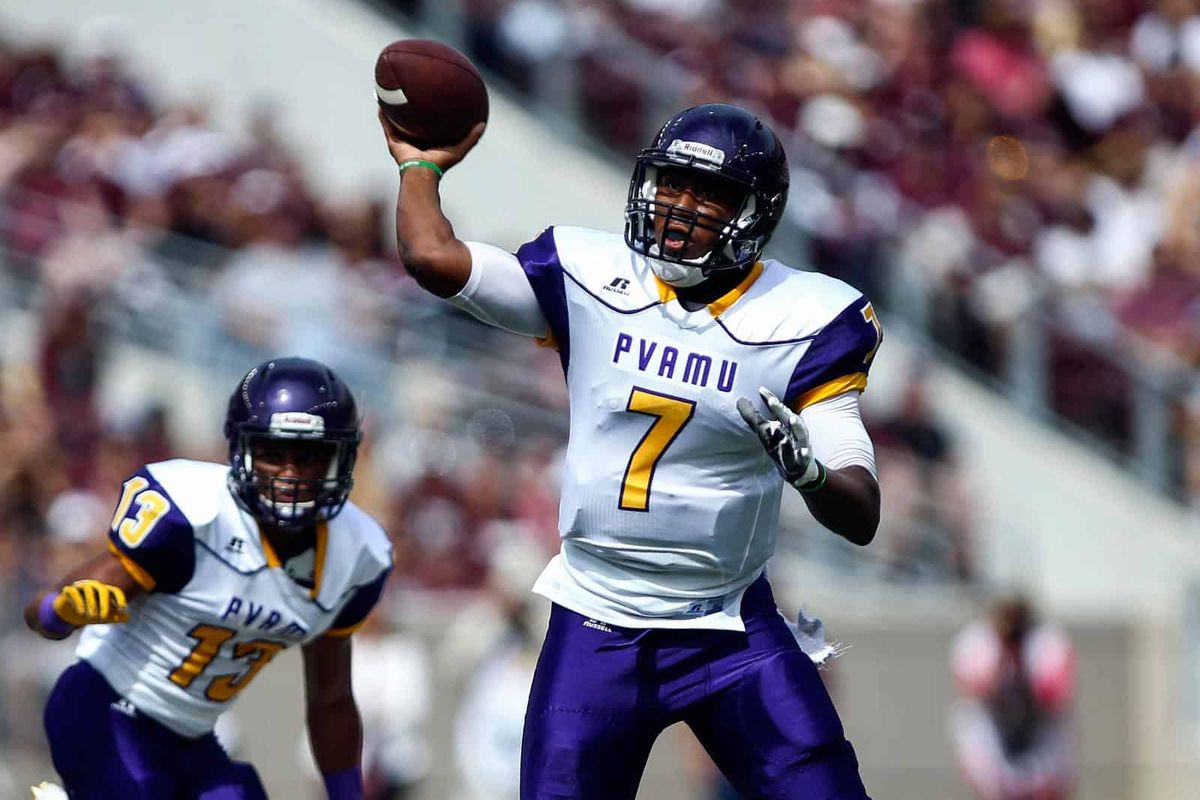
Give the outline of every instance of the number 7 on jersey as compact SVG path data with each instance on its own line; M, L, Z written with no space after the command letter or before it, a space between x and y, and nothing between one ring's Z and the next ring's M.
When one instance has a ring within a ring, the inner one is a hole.
M654 421L632 452L624 474L620 493L619 508L623 510L649 512L650 487L656 467L665 452L694 414L696 402L635 387L631 391L626 410L653 417Z

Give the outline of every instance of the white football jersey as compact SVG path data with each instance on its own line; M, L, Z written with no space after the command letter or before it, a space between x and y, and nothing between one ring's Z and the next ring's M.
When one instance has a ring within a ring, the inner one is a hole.
M620 236L577 228L554 227L516 252L561 356L568 383L571 421L560 508L561 551L538 580L534 590L583 615L627 627L696 627L741 630L740 593L759 576L774 549L783 483L758 439L736 411L738 397L752 398L761 409L757 388L764 385L797 409L836 395L865 389L869 366L883 335L869 301L846 283L818 274L795 271L775 261L759 262L736 289L706 307L690 313Z
M392 562L390 540L374 520L350 502L332 521L318 524L309 588L290 577L249 513L239 507L227 486L228 465L179 459L148 465L126 481L110 532L110 548L147 592L130 600L128 623L85 627L76 652L103 675L114 690L139 710L182 735L196 737L209 733L221 712L281 650L326 635L347 635L358 627L378 600Z

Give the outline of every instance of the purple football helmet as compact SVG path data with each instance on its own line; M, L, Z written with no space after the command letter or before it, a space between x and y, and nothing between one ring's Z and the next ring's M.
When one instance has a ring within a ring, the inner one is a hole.
M303 527L335 516L343 509L353 484L352 472L361 435L360 419L355 401L347 385L326 366L314 360L295 357L271 359L249 370L230 397L224 428L229 447L230 466L229 487L239 504L262 522L284 528ZM263 476L256 472L252 453L255 440L316 441L333 447L326 477L318 480ZM314 499L301 501L303 495L311 495Z
M660 129L652 144L638 155L629 189L626 208L625 241L635 252L664 261L686 264L703 270L706 275L711 270L743 268L756 263L782 216L789 185L789 171L783 146L772 130L756 116L733 105L705 104L679 112ZM744 200L732 219L728 221L656 199L659 168L668 166L697 171L723 179L745 190ZM685 259L663 253L655 236L655 216L685 222L691 230L700 227L720 232L712 251L697 259Z

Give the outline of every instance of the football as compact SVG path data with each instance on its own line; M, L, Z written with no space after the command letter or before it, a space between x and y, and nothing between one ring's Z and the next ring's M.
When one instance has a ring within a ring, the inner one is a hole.
M486 88L478 71L466 56L451 47L433 40L407 39L391 43L379 54L375 66L376 96L385 116L412 143L424 149L455 144L463 139L474 126L488 119L489 103Z

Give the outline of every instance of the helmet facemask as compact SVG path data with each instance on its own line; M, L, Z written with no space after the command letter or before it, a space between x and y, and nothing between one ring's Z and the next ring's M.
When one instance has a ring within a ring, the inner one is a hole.
M239 434L231 475L235 495L252 514L261 521L281 529L307 528L318 521L332 519L340 512L346 503L353 484L352 471L356 458L358 437L333 439L325 436L308 436L277 431L244 431ZM304 442L315 451L312 456L324 461L323 475L317 478L276 475L262 463L268 460L260 455L263 447L297 445L304 447Z
M630 183L625 212L625 242L631 249L650 260L650 266L661 279L678 287L696 285L718 270L745 270L757 262L781 218L787 199L789 177L784 147L766 124L744 109L725 104L705 104L680 111L661 127L650 146L638 155ZM659 200L664 167L734 186L741 194L725 207L735 207L728 221ZM656 233L656 227L665 231L673 225L690 239L697 230L704 229L715 237L707 253L687 253L687 247L667 249Z
M755 225L761 217L755 193L737 182L708 170L693 168L697 172L708 175L744 189L743 199L728 220L658 199L660 166L685 167L677 162L662 163L646 158L639 158L626 209L626 241L636 251L661 263L651 265L662 280L677 286L689 286L701 282L713 271L745 268L756 261L765 242L764 237L755 233ZM690 242L696 229L712 231L717 237L708 251L698 256L686 257L687 243L674 255L663 248L656 232L657 220L661 220L663 236L682 235ZM669 235L671 227L678 227L681 222L687 231Z

